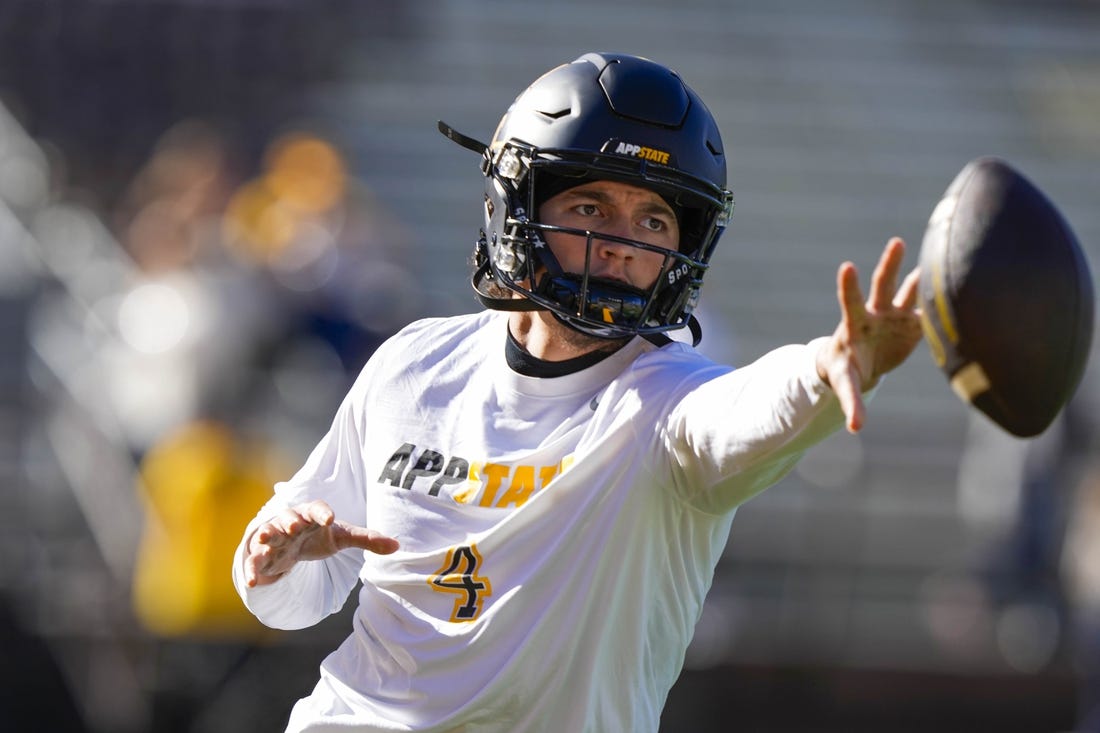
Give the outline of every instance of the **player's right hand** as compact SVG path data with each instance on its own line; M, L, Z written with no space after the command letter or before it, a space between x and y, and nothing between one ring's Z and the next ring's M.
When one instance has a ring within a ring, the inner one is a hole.
M324 559L344 549L357 548L380 554L391 554L399 548L398 541L374 531L337 520L330 506L322 501L313 501L287 509L257 527L249 539L244 564L246 584L250 587L268 585L283 577L298 561Z
M854 434L862 428L866 416L862 393L874 387L880 377L900 365L912 353L922 336L918 306L919 269L912 270L899 287L898 281L905 250L904 242L895 236L886 246L872 276L870 296L864 302L855 265L849 262L840 266L837 277L837 295L841 312L841 319L832 337L822 345L817 355L817 373L833 390L845 415L847 429Z

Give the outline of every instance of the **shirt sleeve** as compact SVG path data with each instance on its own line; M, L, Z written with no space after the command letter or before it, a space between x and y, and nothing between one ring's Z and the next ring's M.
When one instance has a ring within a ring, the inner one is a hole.
M724 514L778 481L793 468L806 450L840 428L845 420L835 395L817 373L815 359L820 339L809 344L786 346L770 352L752 364L711 379L689 391L672 410L665 434L673 483L691 504L708 513Z
M332 508L337 519L363 526L367 525L366 490L362 452L365 432L364 393L367 377L365 369L341 405L328 432L315 447L305 463L289 481L276 484L274 494L247 527L235 554L232 574L234 583L246 607L266 626L283 629L299 629L314 625L343 606L357 581L364 559L362 550L348 549L324 560L299 562L288 573L273 584L249 589L244 580L244 564L247 542L258 526L288 507L315 500L323 500Z

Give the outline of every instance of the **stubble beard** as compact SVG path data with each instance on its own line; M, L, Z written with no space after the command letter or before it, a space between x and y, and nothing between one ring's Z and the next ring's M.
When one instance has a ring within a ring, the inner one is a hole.
M630 340L628 337L614 338L608 338L598 337L581 331L560 320L551 314L547 313L547 320L552 321L555 338L572 350L580 354L601 351L615 352Z
M613 338L597 337L579 330L560 319L548 310L532 311L532 316L544 322L557 342L578 356L597 351L615 352L629 341L631 337ZM521 298L526 297L496 282L490 281L485 289L492 297L503 298Z

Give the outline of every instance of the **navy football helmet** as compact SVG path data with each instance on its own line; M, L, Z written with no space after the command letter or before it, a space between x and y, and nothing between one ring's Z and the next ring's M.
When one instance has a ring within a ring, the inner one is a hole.
M439 122L439 131L460 144L481 154L486 184L484 203L485 224L475 250L474 292L486 307L502 310L548 310L568 326L596 337L613 338L656 334L689 326L697 343L701 335L693 315L709 260L733 210L733 195L726 187L726 162L716 121L696 93L668 68L637 56L589 53L542 76L518 96L500 122L490 144L484 145ZM538 222L538 206L554 194L591 180L610 180L652 189L668 201L677 214L681 234L679 251L670 251L640 242L589 231L554 227ZM589 261L595 239L612 240L665 255L662 270L650 288L642 289L592 276L587 272L564 272L544 240L545 231L563 231L587 238Z

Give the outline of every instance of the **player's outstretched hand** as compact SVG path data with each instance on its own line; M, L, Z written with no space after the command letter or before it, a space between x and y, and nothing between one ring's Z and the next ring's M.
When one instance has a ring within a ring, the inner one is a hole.
M875 386L879 377L902 364L922 338L917 303L919 271L915 268L898 287L898 280L906 244L896 236L888 242L872 276L870 294L865 303L860 288L857 269L850 261L840 265L837 277L837 294L842 318L832 337L817 354L817 370L822 379L828 383L836 394L846 418L846 428L854 434L864 425L865 411L861 393Z
M268 585L279 579L299 561L324 559L344 549L357 548L380 554L391 554L399 548L397 540L368 529L337 520L330 506L322 501L313 501L287 509L258 527L249 538L245 563L245 579L249 587Z

